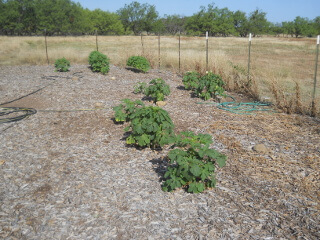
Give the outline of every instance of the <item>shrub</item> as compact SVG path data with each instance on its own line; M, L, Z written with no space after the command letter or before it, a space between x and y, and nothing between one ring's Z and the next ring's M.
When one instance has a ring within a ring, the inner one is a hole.
M187 72L183 77L183 83L186 90L193 90L198 87L200 75L198 72Z
M194 92L196 96L201 98L205 100L216 97L216 95L220 95L224 96L224 89L223 87L225 84L222 79L220 75L217 75L211 72L209 72L209 73L201 77L199 80L198 86L194 89Z
M130 116L140 107L144 107L144 103L140 100L133 101L129 99L123 99L122 101L123 103L117 106L113 107L113 109L115 112L115 121L119 123L124 122L126 122L130 120Z
M104 74L108 73L109 71L109 58L105 55L97 51L92 51L89 56L89 64L94 72L100 72Z
M150 96L153 98L154 102L161 101L163 101L166 95L167 97L170 93L170 89L169 85L167 85L163 79L159 78L158 79L154 79L150 81L149 85L145 90L144 92L146 96Z
M140 56L132 56L128 58L127 62L127 66L132 67L145 73L151 68L150 65L149 61L144 57Z
M63 57L64 58L58 59L56 60L54 65L56 69L56 71L61 72L65 72L69 71L70 63L68 60Z
M192 132L183 132L177 137L176 144L179 148L172 150L168 153L169 163L170 164L164 176L165 180L162 186L162 189L169 192L181 187L187 188L188 192L195 193L203 192L207 188L211 188L215 186L216 182L214 174L216 164L220 167L224 167L227 157L214 149L210 149L209 146L212 142L212 137L207 134L200 134L196 135Z
M127 137L126 142L128 144L133 144L142 147L149 147L154 148L161 147L167 144L173 143L175 139L174 130L174 125L167 111L164 110L159 107L147 106L149 107L145 107L139 108L130 115L130 125L124 129L127 131L131 130L131 134Z

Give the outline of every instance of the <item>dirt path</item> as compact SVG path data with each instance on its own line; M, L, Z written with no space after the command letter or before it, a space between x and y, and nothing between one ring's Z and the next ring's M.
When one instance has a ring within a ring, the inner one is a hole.
M44 86L49 85L38 92L5 106L32 107L38 110L37 114L16 123L0 124L0 238L7 239L320 239L320 188L320 121L309 117L276 113L260 113L256 115L239 115L221 110L211 105L198 104L199 99L191 98L189 93L181 88L181 77L169 72L153 70L145 75L112 66L109 74L105 76L93 73L85 65L72 66L69 73L55 73L53 67L35 66L0 67L0 104L27 94ZM164 109L168 111L176 127L176 131L191 130L200 133L210 133L214 139L213 147L228 155L228 163L223 169L217 169L217 187L200 194L189 194L182 190L171 193L162 192L160 182L166 163L163 159L168 152L166 148L159 152L148 149L138 150L125 146L123 126L114 124L112 107L120 103L122 98L141 99L142 95L132 94L133 86L140 81L146 82L159 77L163 78L171 87L171 94ZM40 110L63 110L94 109L97 103L101 103L104 108L96 111L46 112ZM263 144L267 148L258 152L251 149L258 144Z

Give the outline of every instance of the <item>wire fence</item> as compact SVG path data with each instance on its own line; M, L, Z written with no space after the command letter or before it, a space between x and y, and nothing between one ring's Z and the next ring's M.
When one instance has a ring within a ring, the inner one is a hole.
M86 63L90 51L97 50L105 54L111 59L111 63L116 65L125 66L128 58L134 55L144 55L151 63L154 69L169 69L182 73L186 71L211 71L223 74L226 79L231 82L237 78L247 83L253 80L258 87L259 99L272 101L284 106L300 102L302 111L312 115L319 114L320 92L320 87L317 81L319 74L317 70L319 49L319 39L301 38L277 38L273 37L249 38L217 38L205 36L201 37L190 37L182 35L174 36L149 36L145 35L137 36L96 36L60 37L0 37L0 45L2 53L0 57L0 65L11 64L52 64L57 58L66 57L72 64L79 63ZM233 88L240 87L235 82Z

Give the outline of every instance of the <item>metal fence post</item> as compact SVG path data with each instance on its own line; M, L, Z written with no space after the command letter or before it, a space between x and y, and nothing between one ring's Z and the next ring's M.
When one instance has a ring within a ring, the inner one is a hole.
M158 67L160 71L161 54L160 56L160 33L159 31L158 40Z
M142 56L144 56L144 52L143 39L143 35L141 32L141 40L142 52Z
M312 100L311 115L314 116L316 115L315 102L316 92L317 76L318 61L319 49L320 39L320 35L318 35L317 38L316 53L315 66L314 83L314 87L312 95Z
M208 31L206 31L206 71L208 71Z
M248 55L248 73L247 77L248 85L251 85L250 73L250 69L251 53L251 41L252 35L253 34L249 33L249 40Z
M45 44L46 52L47 64L49 65L48 51L47 48L47 31L45 28Z
M179 31L179 74L181 71L181 31Z
M98 52L98 39L97 30L95 30L96 40L96 48Z

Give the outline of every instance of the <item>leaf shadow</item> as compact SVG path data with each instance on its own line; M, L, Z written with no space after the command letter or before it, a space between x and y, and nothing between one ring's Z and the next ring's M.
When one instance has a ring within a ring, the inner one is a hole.
M129 70L135 73L144 73L145 75L145 72L139 69L132 67L127 67L124 69Z
M144 98L143 96L141 100L143 101L147 101L151 102L152 101L153 103L153 98L149 96L144 96Z
M178 90L182 90L187 91L187 90L184 86L180 85L176 87Z
M155 158L149 161L150 162L153 164L153 169L157 174L159 177L159 182L161 182L165 180L164 175L166 173L169 163L166 157L161 157L159 158Z

